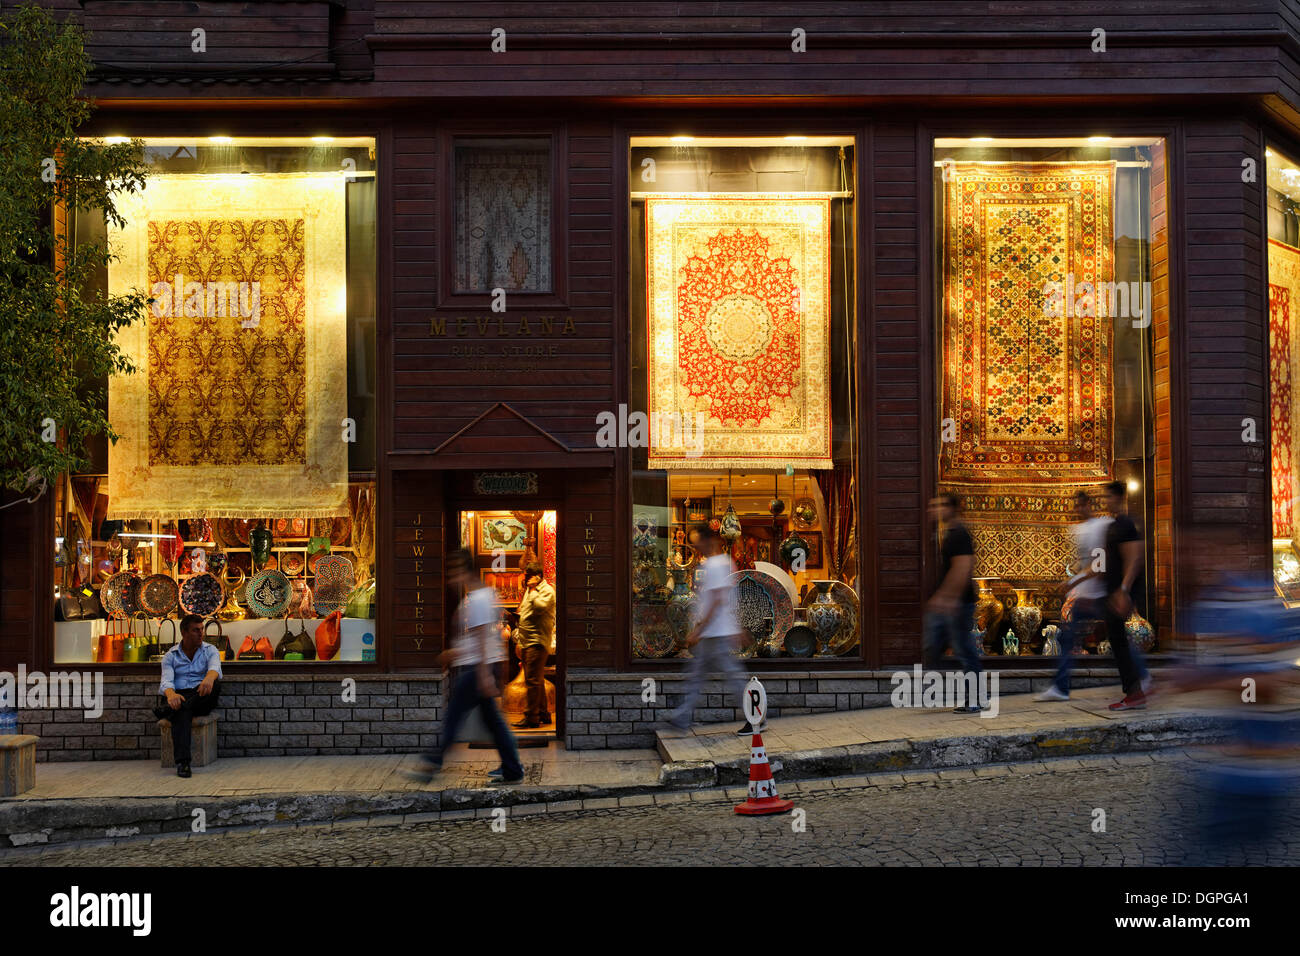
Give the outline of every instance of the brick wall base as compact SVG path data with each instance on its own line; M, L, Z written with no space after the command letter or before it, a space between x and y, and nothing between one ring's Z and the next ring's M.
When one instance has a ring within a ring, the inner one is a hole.
M355 678L355 702L343 702L344 680L308 675L243 675L221 681L218 747L220 757L416 753L438 742L443 706L442 677L401 675ZM157 701L157 681L104 675L104 713L97 719L87 719L81 710L52 709L19 711L20 732L39 735L38 761L159 758L160 736L152 710Z

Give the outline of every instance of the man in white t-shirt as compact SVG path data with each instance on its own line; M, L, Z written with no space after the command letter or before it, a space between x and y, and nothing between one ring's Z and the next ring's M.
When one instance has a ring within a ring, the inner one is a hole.
M1112 518L1093 515L1091 499L1086 491L1076 493L1074 510L1079 522L1071 527L1077 556L1071 567L1073 575L1065 585L1072 600L1069 610L1069 619L1063 621L1059 631L1060 657L1056 674L1049 688L1035 697L1036 701L1061 701L1069 699L1070 681L1074 647L1085 630L1103 617L1103 603L1106 593L1103 571L1107 529Z
M730 577L734 570L730 557L723 551L720 536L705 523L697 527L691 534L692 543L705 558L703 565L703 579L697 598L695 613L696 622L685 642L693 654L686 676L686 686L682 703L669 719L670 726L683 731L689 728L703 679L708 673L722 672L725 681L733 687L738 705L742 702L745 683L744 671L732 650L742 646L747 637L739 622L737 610L737 594ZM737 732L741 737L766 730L766 719L757 730L747 721Z
M420 768L411 776L426 782L441 769L443 753L454 741L470 712L478 708L486 726L491 733L502 762L501 768L489 775L505 783L519 783L524 776L515 739L494 702L500 692L495 666L506 659L501 635L501 616L495 591L474 574L473 557L467 549L459 549L448 554L446 565L447 587L453 598L462 588L466 594L455 612L451 644L438 658L447 676L444 685L447 700L441 747L435 746L423 756Z

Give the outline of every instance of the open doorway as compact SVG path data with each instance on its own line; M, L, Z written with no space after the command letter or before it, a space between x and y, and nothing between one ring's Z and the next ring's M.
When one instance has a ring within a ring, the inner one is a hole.
M561 614L557 551L558 516L555 510L516 510L497 508L490 510L463 510L459 512L460 542L474 557L476 574L495 591L504 626L502 638L506 645L506 671L500 706L521 747L544 746L556 737L557 708L563 704L557 698L556 622Z

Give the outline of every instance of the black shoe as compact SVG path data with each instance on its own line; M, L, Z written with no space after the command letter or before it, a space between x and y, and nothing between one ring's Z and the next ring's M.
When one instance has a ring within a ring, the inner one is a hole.
M761 733L769 729L766 720L763 720L758 728L753 728L748 721L736 731L736 735L741 737L750 736L756 733Z
M509 778L503 775L499 778L493 778L495 783L506 784L518 784L524 781L524 775L521 774L519 777Z
M540 726L540 724L536 722L531 722L525 718L511 724L512 727L517 728L536 728Z
M171 707L160 705L153 708L152 713L159 719L167 719L171 717L173 713Z
M987 706L983 707L974 705L967 705L954 708L953 712L960 714L976 714L988 708Z
M188 778L192 777L191 765L188 763L178 763L176 772L178 777L184 778Z

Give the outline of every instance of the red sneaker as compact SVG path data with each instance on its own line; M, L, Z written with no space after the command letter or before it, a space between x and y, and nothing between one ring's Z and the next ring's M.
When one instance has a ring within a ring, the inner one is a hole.
M1136 691L1127 695L1120 701L1110 704L1108 709L1115 712L1131 710L1145 709L1147 705L1146 696L1140 691Z

